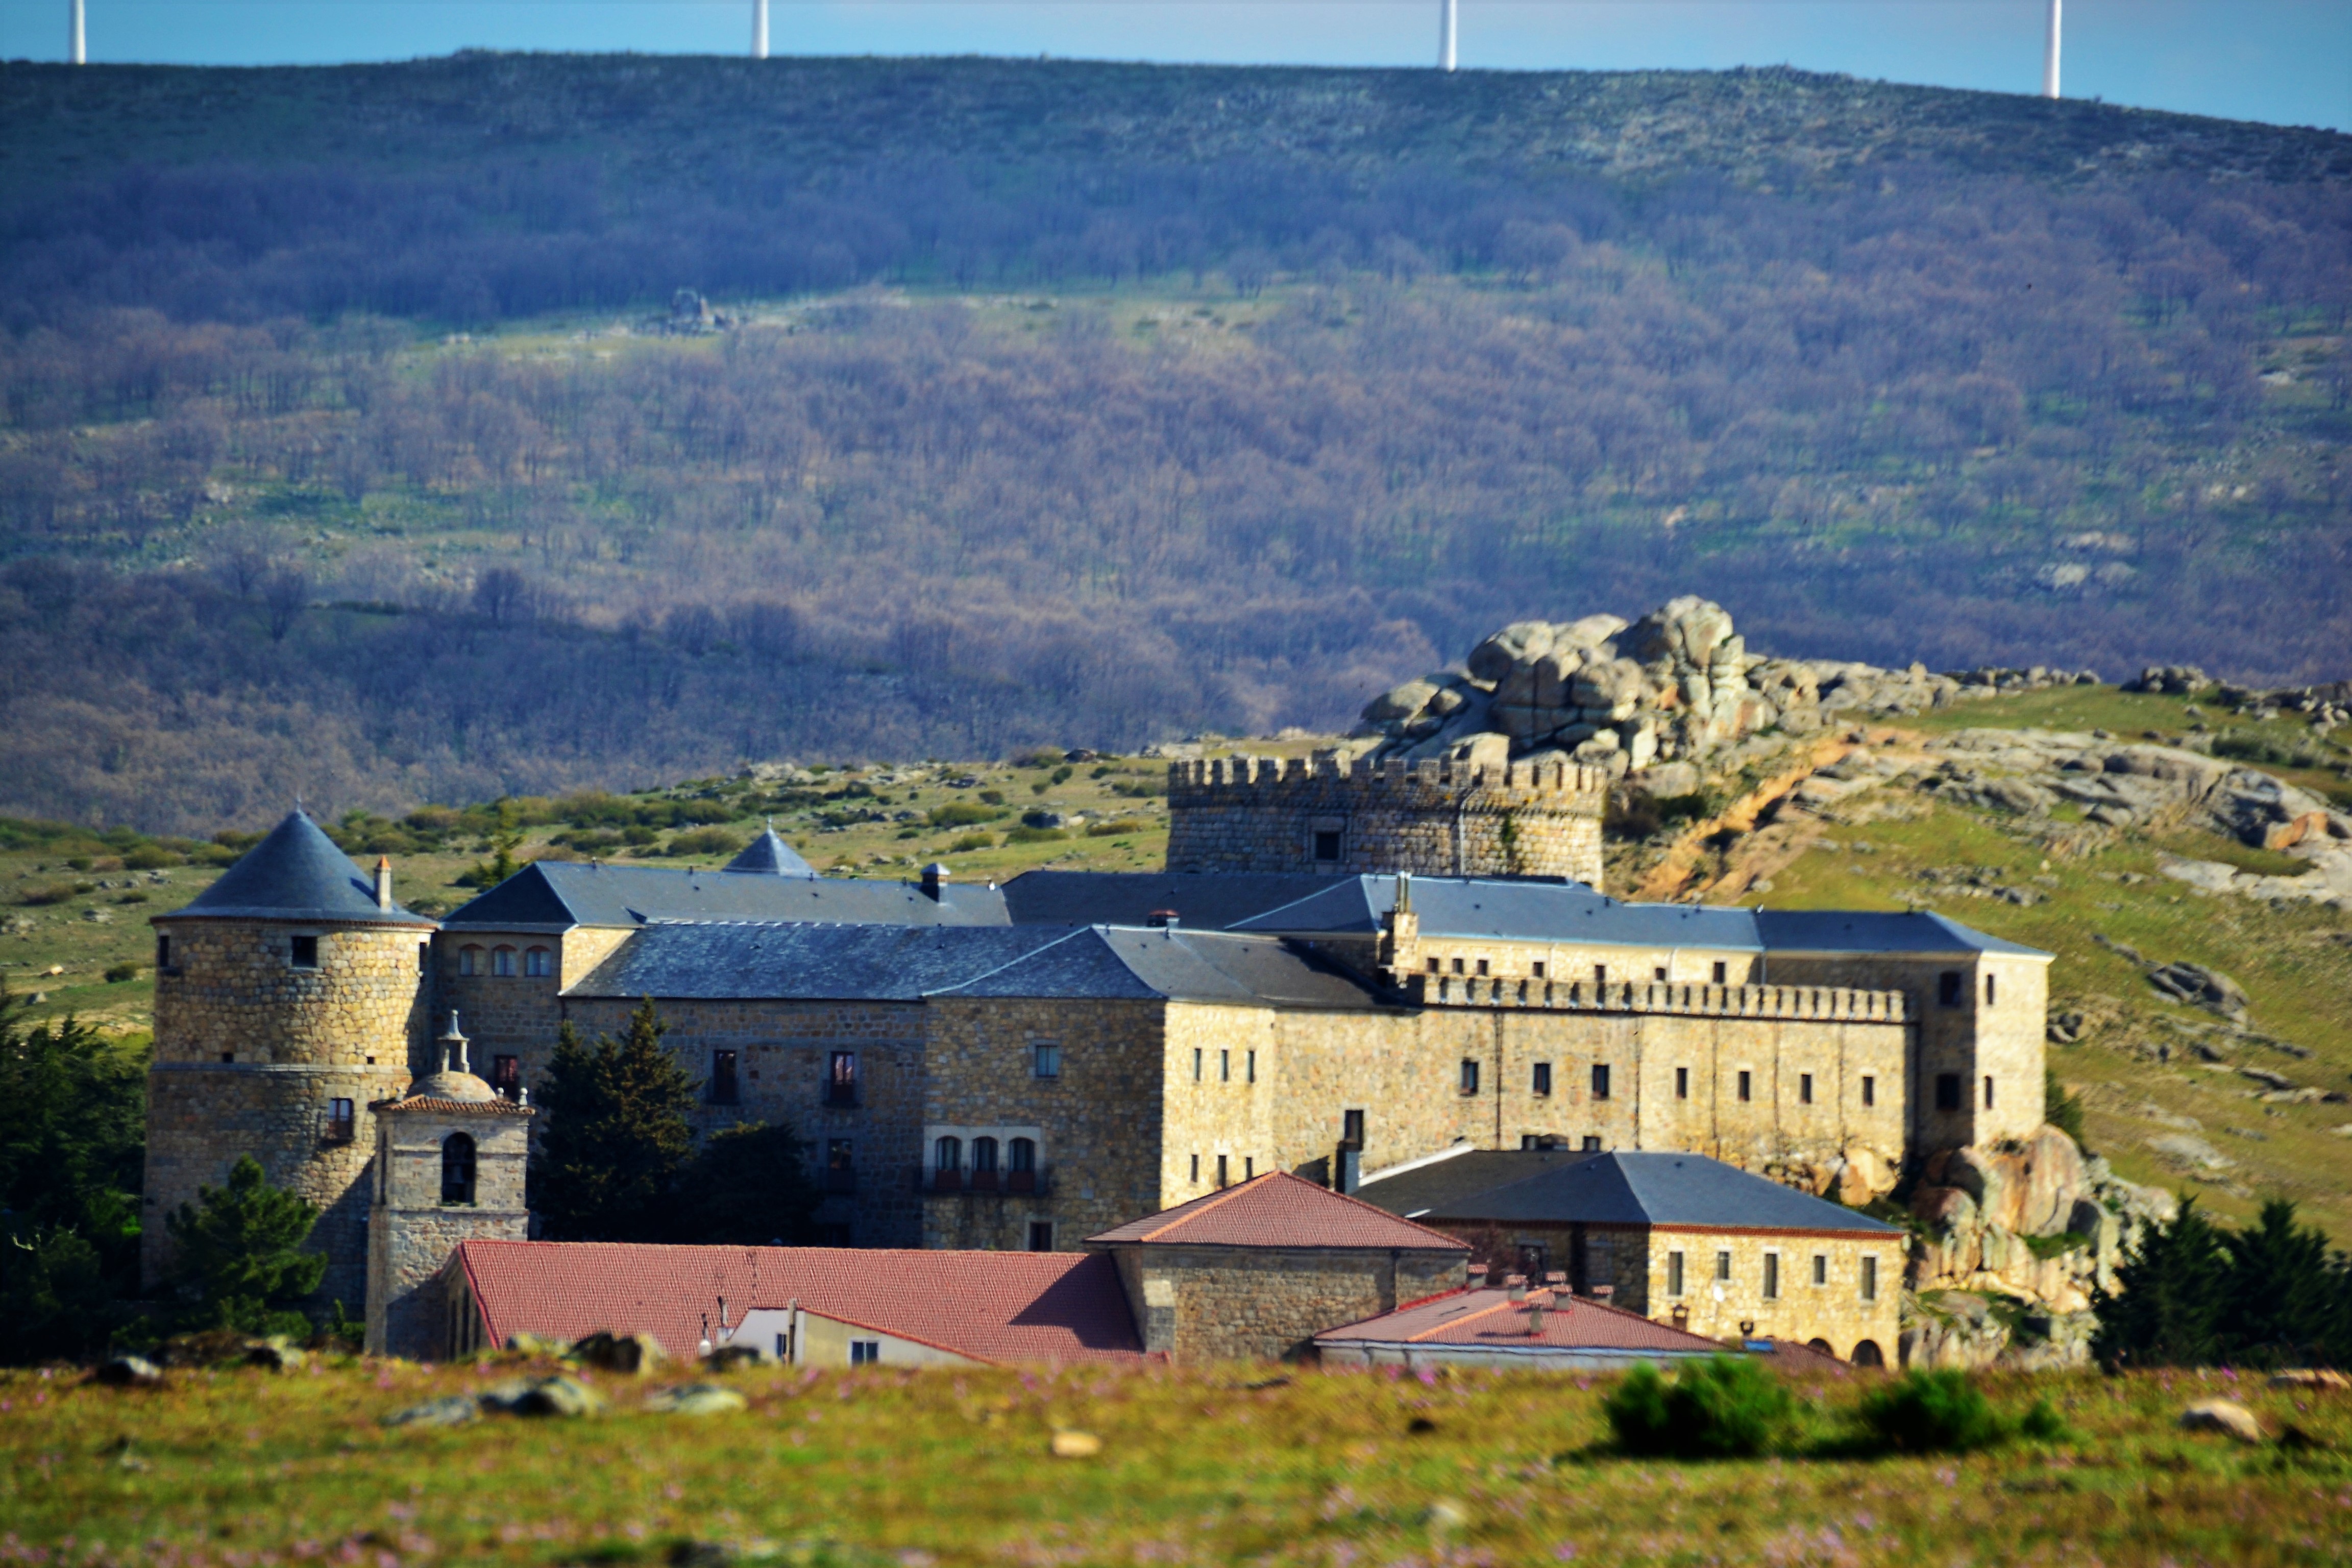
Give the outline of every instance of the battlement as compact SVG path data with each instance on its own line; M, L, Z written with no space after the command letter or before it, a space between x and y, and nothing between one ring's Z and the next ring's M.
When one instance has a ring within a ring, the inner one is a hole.
M1908 1023L1908 997L1905 992L1816 985L1724 986L1691 984L1634 983L1597 985L1512 979L1419 974L1409 975L1406 988L1413 1002L1423 1005L1694 1016L1815 1022Z
M1563 763L1472 763L1445 759L1345 762L1328 752L1302 760L1246 757L1172 763L1168 775L1171 829L1168 870L1178 872L1302 872L1566 877L1599 887L1601 868L1600 826L1609 784L1606 773Z

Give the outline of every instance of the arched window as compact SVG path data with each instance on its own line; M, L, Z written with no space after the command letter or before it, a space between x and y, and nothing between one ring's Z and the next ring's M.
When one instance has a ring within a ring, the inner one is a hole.
M446 1204L470 1204L474 1202L476 1181L476 1145L471 1136L460 1131L449 1135L442 1144L442 1203Z
M458 973L460 976L474 976L482 973L483 949L477 945L467 945L460 950L458 956Z
M524 952L524 973L526 977L541 978L548 977L551 972L550 950L543 946L532 946Z
M1857 1343L1850 1358L1851 1363L1858 1367L1874 1368L1883 1368L1885 1364L1884 1353L1874 1341L1864 1340Z
M977 1137L971 1142L971 1163L972 1184L975 1188L994 1189L998 1183L998 1165L999 1145L995 1139L989 1137Z
M954 1136L942 1136L935 1142L935 1185L941 1190L951 1190L961 1184L961 1141Z
M512 947L501 945L492 951L492 973L499 977L512 977L515 973L515 951Z
M1034 1192L1036 1180L1035 1163L1036 1149L1034 1142L1025 1137L1011 1139L1006 1150L1008 1169L1007 1184L1009 1190L1017 1193Z

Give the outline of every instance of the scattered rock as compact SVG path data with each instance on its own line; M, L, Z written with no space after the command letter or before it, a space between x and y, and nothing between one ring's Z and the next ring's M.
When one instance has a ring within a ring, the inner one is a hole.
M1471 1523L1471 1513L1464 1504L1450 1499L1439 1499L1429 1504L1423 1516L1424 1524L1433 1533L1448 1533L1466 1529Z
M2297 1388L2318 1392L2343 1392L2352 1389L2352 1381L2342 1373L2330 1369L2291 1369L2275 1373L2270 1380L2271 1387Z
M1097 1456L1102 1448L1101 1439L1093 1434L1076 1430L1062 1430L1054 1433L1051 1443L1051 1451L1055 1457L1066 1458L1083 1458Z
M607 1404L601 1394L576 1378L560 1375L536 1379L509 1381L484 1391L479 1397L482 1407L520 1415L574 1417L602 1413Z
M2225 1399L2211 1399L2191 1405L2181 1413L2178 1425L2188 1430L2218 1432L2242 1442L2259 1444L2265 1440L2265 1435L2252 1413L2241 1405Z
M163 1371L150 1361L137 1355L125 1355L111 1358L100 1363L92 1373L92 1380L100 1384L115 1386L160 1386L164 1380Z
M462 1395L450 1395L407 1407L383 1417L383 1425L395 1427L411 1426L438 1427L466 1425L478 1419L481 1406L477 1398Z
M2216 1171L2229 1169L2235 1163L2202 1140L2185 1133L2168 1133L2146 1140L2147 1146L2167 1161L2176 1165L2203 1170Z
M668 1358L656 1340L643 1331L621 1335L601 1331L580 1339L572 1345L571 1353L587 1365L631 1375L646 1375L666 1363Z
M2251 1003L2244 990L2227 975L2198 964L2178 962L2151 968L2147 976L2150 984L2167 996L2187 1005L2199 1006L2237 1021L2244 1019Z
M714 1371L730 1371L747 1366L763 1366L774 1364L776 1357L766 1350L754 1344L730 1344L716 1348L703 1359L706 1365Z
M307 1359L303 1352L295 1348L280 1335L251 1342L246 1346L242 1359L245 1365L262 1367L276 1373L298 1371L305 1364Z
M708 1384L693 1384L658 1392L647 1396L643 1407L651 1412L687 1415L702 1415L739 1412L748 1408L748 1401L739 1392Z

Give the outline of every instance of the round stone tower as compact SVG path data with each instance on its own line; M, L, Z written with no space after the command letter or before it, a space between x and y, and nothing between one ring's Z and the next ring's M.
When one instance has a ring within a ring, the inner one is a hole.
M205 1185L219 1186L239 1156L255 1156L273 1184L299 1194L321 1212L309 1245L331 1259L320 1293L356 1310L365 1300L367 1171L377 1144L370 1105L400 1098L427 1047L432 921L394 903L389 862L380 861L372 879L298 809L184 909L156 918L155 1040L149 1078L142 1273L152 1287L169 1274L173 1250L164 1219Z

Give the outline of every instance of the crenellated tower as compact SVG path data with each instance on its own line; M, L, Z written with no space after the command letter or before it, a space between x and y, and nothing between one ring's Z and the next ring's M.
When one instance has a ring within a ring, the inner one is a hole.
M219 1186L238 1157L254 1155L273 1184L299 1194L321 1211L310 1245L331 1259L320 1293L356 1310L365 1299L367 1172L377 1144L370 1106L402 1097L426 1045L433 921L394 902L389 862L380 861L372 879L298 809L184 909L155 918L155 1037L149 1078L142 1272L150 1286L162 1282L173 1260L164 1218L205 1185Z
M1556 877L1600 887L1602 879L1601 825L1609 781L1606 772L1563 763L1391 759L1380 763L1324 752L1304 759L1240 758L1174 762L1169 774L1170 843L1166 868L1171 872L1412 873L1445 877Z

